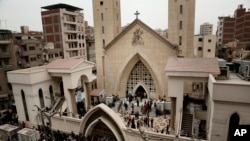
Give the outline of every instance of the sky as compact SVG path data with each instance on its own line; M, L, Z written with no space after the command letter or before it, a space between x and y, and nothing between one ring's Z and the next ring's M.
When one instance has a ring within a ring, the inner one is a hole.
M20 26L24 25L29 27L30 30L37 31L42 31L41 14L41 7L54 4L60 3L64 3L72 5L78 7L82 8L85 16L85 20L88 21L89 25L93 26L93 21L92 0L0 0L0 29L7 29L20 32ZM166 29L168 26L168 0L121 0L121 16L122 26L126 25L131 22L136 18L134 14L137 10L140 12L139 19L149 26L154 29L160 28L161 29ZM216 29L219 16L233 16L235 10L239 4L243 4L243 8L250 9L250 0L196 0L195 30L195 34L198 34L200 25L206 22L213 24L213 33L215 34Z

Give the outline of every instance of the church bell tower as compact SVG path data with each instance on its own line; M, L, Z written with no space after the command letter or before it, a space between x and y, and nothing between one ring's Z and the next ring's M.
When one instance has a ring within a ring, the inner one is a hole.
M193 42L194 35L195 17L195 0L168 0L168 40L173 43L179 46L178 55L180 57L193 57L194 53Z
M96 59L97 80L97 85L98 89L105 89L105 80L104 82L105 76L105 69L104 64L105 60L104 51L104 47L118 35L121 31L121 19L120 4L120 0L92 0L93 8L94 28L95 43Z

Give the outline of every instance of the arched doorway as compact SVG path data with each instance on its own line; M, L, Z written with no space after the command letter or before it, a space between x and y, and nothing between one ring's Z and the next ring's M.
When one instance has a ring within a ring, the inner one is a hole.
M146 98L150 97L149 96L149 92L150 93L146 86L144 86L146 85L141 82L139 82L134 88L133 92L135 95L135 97L140 97L141 99Z
M132 93L136 94L136 92L140 94L141 93L146 93L148 97L152 93L156 93L156 90L153 78L147 67L143 64L141 60L139 60L134 66L130 73L127 83L127 89L126 91L131 94ZM143 88L142 85L138 87L137 86L141 84L143 84ZM135 89L136 87L136 91Z
M21 89L21 94L23 105L24 110L25 114L26 121L29 121L29 118L28 113L26 100L24 91L22 90Z
M42 89L39 89L39 93L38 91L39 95L40 105L41 108L44 108L45 107L44 98L43 97L43 93Z
M91 131L91 135L88 135L90 136L86 138L88 138L96 140L101 139L101 140L103 139L101 138L110 140L115 141L117 140L114 134L113 133L107 125L106 125L101 121L99 121L93 128L92 133Z
M229 123L228 133L228 137L227 141L231 141L231 139L234 134L235 130L239 124L240 118L238 114L236 113L235 113L231 115Z
M142 86L140 86L136 89L135 94L136 97L141 97L145 98L146 94L146 92Z
M51 84L49 87L50 98L51 100L51 106L53 106L55 101L54 99L53 88Z
M126 127L122 119L111 109L106 105L102 103L98 105L97 105L93 108L89 110L83 118L81 123L80 126L80 132L84 133L84 136L87 137L94 137L92 136L101 137L108 137L111 141L111 139L119 141L125 141L126 139L126 137L123 129L126 128Z

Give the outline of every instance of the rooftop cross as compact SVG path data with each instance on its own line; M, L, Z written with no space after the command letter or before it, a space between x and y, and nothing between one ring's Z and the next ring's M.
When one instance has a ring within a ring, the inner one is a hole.
M137 10L136 13L133 14L136 15L136 19L138 19L138 15L140 14Z

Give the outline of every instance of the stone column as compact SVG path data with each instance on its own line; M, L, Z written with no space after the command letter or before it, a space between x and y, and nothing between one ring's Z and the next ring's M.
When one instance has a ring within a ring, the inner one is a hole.
M73 116L77 114L76 102L75 95L75 89L66 89L65 87L64 92L65 97L68 107L68 111L66 112L70 112L68 114L69 116Z
M78 113L77 112L77 106L75 93L75 89L68 90L70 91L71 102L72 104L72 113L75 117Z
M176 98L175 97L171 97L171 112L170 125L170 129L174 130L175 128L175 123L176 109Z
M85 82L86 90L85 89L86 94L85 99L85 105L87 112L91 107L91 98L90 94L92 89L92 83L90 82Z

